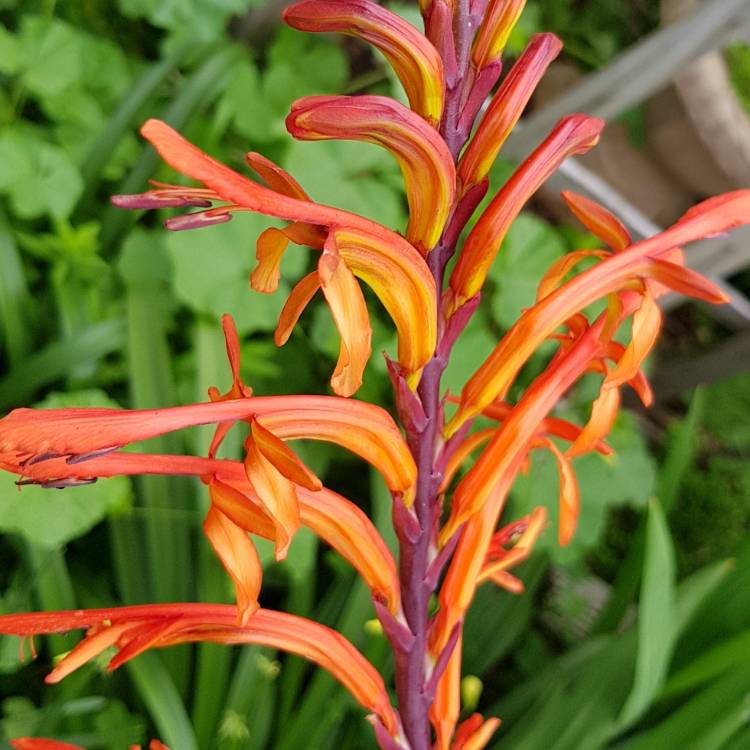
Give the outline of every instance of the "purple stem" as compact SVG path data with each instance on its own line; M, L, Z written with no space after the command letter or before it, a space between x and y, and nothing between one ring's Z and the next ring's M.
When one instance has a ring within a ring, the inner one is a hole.
M415 399L405 394L396 372L392 372L400 420L406 428L407 441L419 470L413 508L407 509L397 500L394 510L394 521L400 545L399 570L405 623L403 629L385 628L394 651L396 692L401 721L408 750L430 750L432 746L429 712L436 683L436 675L428 653L429 603L438 581L433 564L438 554L436 538L441 509L439 491L442 481L443 421L440 380L447 363L447 357L457 332L450 329L449 336L453 341L439 342L433 358L425 365ZM470 64L470 51L478 21L477 14L472 13L469 0L458 0L454 25L454 44L442 44L442 49L455 53L456 67L446 91L445 112L440 131L456 161L471 129L473 118L465 118L463 110L467 95L474 83L474 72ZM454 206L453 217L441 240L427 258L436 283L438 320L443 322L442 295L446 265L454 253L459 235L482 196L478 191L459 206ZM444 655L437 667L442 670L448 657Z

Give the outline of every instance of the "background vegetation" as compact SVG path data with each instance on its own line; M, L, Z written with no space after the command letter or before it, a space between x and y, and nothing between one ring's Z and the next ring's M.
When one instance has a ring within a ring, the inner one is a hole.
M161 116L211 153L237 166L244 151L260 150L290 170L314 197L403 228L406 214L398 170L387 154L359 143L293 143L282 124L292 99L311 93L368 91L400 95L386 64L356 43L295 33L273 22L278 13L241 0L0 1L0 409L29 404L149 407L201 400L210 384L225 386L229 377L217 317L231 311L243 337L245 376L257 393L323 392L336 355L337 337L325 308L313 308L284 349L269 341L287 286L271 297L248 291L256 237L269 221L244 215L225 225L187 233L166 233L156 219L110 208L108 195L142 191L148 178L174 179L135 135L146 116ZM750 515L750 377L740 376L660 406L653 416L624 412L612 437L616 458L586 457L577 462L584 502L579 532L570 548L559 550L552 531L520 573L528 592L517 598L485 586L470 617L466 639L466 700L505 720L493 747L519 750L656 749L735 750L750 748L750 545L746 534ZM0 739L21 735L56 736L92 749L117 750L156 734L177 750L239 750L373 747L369 728L334 681L300 661L258 648L228 649L207 645L146 654L111 676L99 665L88 666L57 687L42 686L50 662L76 640L55 636L33 663L19 664L17 640L0 640ZM28 486L19 494L11 476L2 475L0 490L0 612L170 600L231 600L229 584L199 533L206 500L199 485L172 478L114 479L62 493ZM342 631L388 674L387 645L374 623L366 590L342 562L302 531L283 566L268 561L263 603L313 617ZM555 228L531 211L517 221L495 266L481 313L461 340L445 381L455 393L534 294L536 282L549 263L564 252L592 242L574 226ZM515 53L539 27L562 34L570 57L586 70L600 66L658 23L654 1L588 3L550 0L530 4L511 44ZM383 530L390 524L385 488L342 453L308 445L298 448L324 481L369 508ZM679 352L720 339L725 333L695 309L683 307L667 326L669 351ZM554 525L557 492L554 466L537 459L513 491L513 513L547 500ZM387 403L389 390L383 362L376 356L369 365L361 398ZM154 450L204 452L206 431L161 439ZM285 262L285 278L294 282L312 261L304 250L292 250ZM592 391L584 384L563 407L579 420ZM393 348L392 334L374 317L374 351ZM735 48L737 86L748 86L746 49ZM509 171L501 162L492 176L498 186ZM414 6L400 10L416 22Z

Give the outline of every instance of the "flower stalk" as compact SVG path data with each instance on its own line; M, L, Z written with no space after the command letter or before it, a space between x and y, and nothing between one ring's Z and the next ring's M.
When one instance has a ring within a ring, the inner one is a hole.
M490 167L561 44L553 35L536 35L493 95L472 138L476 118L501 75L503 50L525 0L422 0L425 35L372 0L302 0L285 10L285 20L300 31L345 33L373 45L384 54L404 86L411 108L377 95L308 97L293 104L286 122L291 135L303 140L342 139L373 142L389 151L402 167L410 216L402 233L341 209L316 203L290 174L260 154L249 153L244 160L258 179L250 179L213 159L161 121L149 119L140 131L168 164L200 186L155 183L140 196L114 196L114 204L129 209L200 209L165 221L171 231L209 227L248 210L288 222L262 231L256 242L257 265L249 280L255 294L277 291L282 257L291 242L318 254L316 269L297 282L282 309L274 341L283 346L311 299L321 291L342 341L330 384L336 396L255 396L240 376L240 339L229 315L222 320L233 384L226 393L210 387L207 402L148 410L88 409L16 410L0 420L0 468L18 475L18 483L65 489L114 475L160 474L198 477L208 488L210 506L202 530L236 588L236 606L188 603L0 616L0 632L23 637L85 628L85 638L57 664L47 681L57 681L109 647L117 648L111 669L149 649L196 641L264 644L304 656L332 673L367 711L381 750L482 750L500 723L475 713L459 724L463 621L478 586L488 581L520 596L524 581L509 572L529 556L546 525L547 509L539 506L518 520L502 517L515 478L535 450L550 450L560 474L558 541L566 545L574 535L581 499L571 458L590 452L612 453L606 442L620 403L620 389L628 384L647 406L653 397L640 366L657 340L661 319L656 300L669 289L717 304L726 300L714 284L684 266L682 245L750 222L750 190L706 200L657 237L633 244L625 227L603 207L571 192L563 195L575 217L605 245L601 249L574 250L554 263L540 281L535 299L455 397L440 386L454 346L477 308L488 272L515 218L540 186L565 159L594 147L604 123L581 114L565 117L492 198L462 244L459 238L487 192ZM271 539L281 561L300 526L310 528L357 571L371 591L374 609L394 652L396 707L380 674L347 639L318 623L260 607L263 570L252 537ZM358 504L325 487L286 443L298 439L324 440L350 451L379 471L393 497L393 523L400 546L397 561ZM360 282L370 287L392 319L399 345L394 359L387 359L399 424L383 408L354 399L372 351L369 313ZM122 449L135 442L202 424L216 425L207 457L139 454ZM588 372L602 377L587 424L575 425L552 415L557 402ZM552 340L557 352L514 404L505 399L519 372L541 345ZM246 426L243 461L218 458L220 444L237 422ZM605 299L606 311L590 321L586 307ZM491 419L492 426L472 432L475 417ZM627 344L613 337L632 321ZM448 262L457 254L457 261L447 279ZM595 263L580 273L580 262Z

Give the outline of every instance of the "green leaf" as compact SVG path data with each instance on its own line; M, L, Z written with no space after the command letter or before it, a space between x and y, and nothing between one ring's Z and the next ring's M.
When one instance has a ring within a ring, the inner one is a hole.
M254 266L254 245L258 235L271 222L256 215L236 216L227 224L198 230L170 233L166 240L174 271L174 288L176 296L195 312L207 313L217 320L223 313L231 313L241 334L257 331L269 331L275 328L279 314L289 292L289 285L282 280L277 291L269 295L259 293L250 289L248 280L250 271ZM305 259L306 250L292 246L287 254L288 266Z
M0 72L9 75L13 75L19 71L23 64L23 55L20 42L17 36L10 32L4 25L0 25Z
M537 285L548 267L566 251L565 243L557 232L546 222L528 213L522 213L513 224L492 266L488 277L492 284L490 290L492 309L496 320L504 327L510 327L518 318L523 309L532 305L535 301Z
M8 194L13 212L22 219L34 219L48 214L57 219L66 218L71 212L83 189L83 184L79 171L62 149L20 128L8 128L0 132L0 162L5 166L0 173L0 193Z
M43 97L61 92L80 81L84 71L84 63L79 36L73 27L58 19L39 16L25 16L22 21L20 35L24 61L22 73L24 83L33 94Z
M395 177L400 181L398 166L394 159L386 152L377 146L365 143L342 141L324 141L311 143L293 142L284 165L304 187L308 187L313 200L349 210L372 219L388 227L403 228L406 216L401 191L391 186Z
M184 38L192 38L202 41L210 41L221 35L231 15L245 10L249 6L248 0L158 0L117 0L117 6L123 15L133 18L144 18L155 26L177 32Z
M4 472L0 477L0 530L21 534L29 541L44 547L52 548L61 546L85 533L109 514L126 512L130 507L132 496L130 481L124 477L101 479L94 484L78 487L63 492L34 486L23 487L21 493L15 485L15 477ZM91 390L61 394L54 394L36 405L40 408L64 408L74 406L97 406L118 407L102 391Z
M625 729L633 724L645 711L663 685L666 677L674 642L673 619L675 615L675 571L674 552L668 526L662 510L657 500L653 499L650 503L647 527L643 580L641 590L638 625L638 649L635 677L631 692L618 718L619 729Z

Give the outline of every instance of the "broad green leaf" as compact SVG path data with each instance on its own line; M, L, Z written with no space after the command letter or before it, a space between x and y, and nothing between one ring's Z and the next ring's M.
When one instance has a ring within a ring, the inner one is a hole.
M4 25L0 24L0 72L7 75L13 75L19 71L23 64L23 55L20 42L17 36L8 30Z
M546 222L528 213L522 213L513 224L491 268L488 279L490 283L489 292L495 319L504 327L510 327L518 318L523 309L532 305L535 301L537 286L547 268L565 252L565 243L557 232Z
M83 183L78 170L62 149L21 128L7 128L0 132L0 161L5 167L0 173L0 193L8 194L13 212L22 219L34 219L48 214L60 220L69 215L83 189Z
M398 231L404 228L406 215L401 191L391 186L391 178L399 174L396 162L389 154L377 146L366 143L343 141L322 141L318 142L292 142L284 165L309 192L311 198L317 202L333 205L363 215Z
M254 265L254 248L257 237L270 222L260 216L236 216L230 223L214 227L168 234L167 246L174 270L173 283L176 296L195 312L209 314L217 321L223 313L231 313L241 334L257 331L270 331L275 328L280 311L288 295L290 287L283 280L274 294L262 294L249 289L249 274ZM306 250L292 245L287 254L288 266L305 260Z
M106 516L115 513L124 513L129 509L132 498L130 481L124 477L101 479L94 484L59 491L33 486L23 487L19 493L13 474L1 473L0 478L0 530L18 533L28 540L42 547L55 548L83 535ZM118 407L103 392L93 390L60 394L53 394L37 405L41 408L62 408L74 406L99 406Z
M657 500L650 501L647 528L643 580L641 590L638 625L638 649L635 677L631 692L618 719L619 728L624 729L632 725L643 713L664 684L674 643L673 620L675 613L674 577L675 573L674 552L668 526L662 510Z
M23 61L22 71L24 83L33 94L43 97L61 92L80 81L84 73L84 61L79 36L73 27L58 19L39 16L25 16L21 24L20 39L22 47Z

